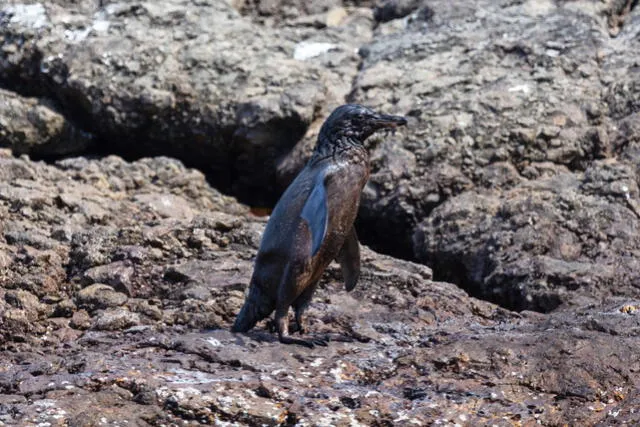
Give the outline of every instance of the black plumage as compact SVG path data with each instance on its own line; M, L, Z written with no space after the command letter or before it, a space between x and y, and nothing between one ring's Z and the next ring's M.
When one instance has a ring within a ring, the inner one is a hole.
M362 143L378 129L395 127L406 124L404 117L378 114L362 105L348 104L337 108L323 124L312 157L278 201L267 224L256 259L248 296L232 328L233 332L245 332L275 311L275 322L281 343L307 345L324 344L324 340L319 338L307 340L289 337L288 310L293 307L298 332L305 333L301 314L309 303L323 272L333 259L340 261L347 291L353 290L360 274L360 255L358 239L353 225L358 211L361 192L369 176L369 157Z

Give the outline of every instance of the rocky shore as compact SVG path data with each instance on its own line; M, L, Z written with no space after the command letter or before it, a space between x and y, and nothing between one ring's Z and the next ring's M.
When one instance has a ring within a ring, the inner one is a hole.
M640 143L640 7L628 0L533 1L347 0L166 0L139 2L49 0L44 2L6 1L0 5L0 266L0 425L403 425L635 425L640 423L640 192L638 186ZM311 349L280 345L264 324L244 336L227 331L242 302L266 218L255 213L266 213L309 155L321 123L335 106L352 101L410 118L407 128L369 140L372 171L357 224L363 243L363 276L354 293L345 292L338 265L331 265L308 312L312 331L338 333L352 341Z

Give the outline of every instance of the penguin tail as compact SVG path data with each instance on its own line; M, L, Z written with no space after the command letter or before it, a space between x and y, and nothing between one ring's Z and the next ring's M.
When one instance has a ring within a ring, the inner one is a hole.
M241 310L237 316L230 332L246 332L253 328L256 324L258 322L269 316L274 309L274 305L266 295L256 286L251 286L249 293Z

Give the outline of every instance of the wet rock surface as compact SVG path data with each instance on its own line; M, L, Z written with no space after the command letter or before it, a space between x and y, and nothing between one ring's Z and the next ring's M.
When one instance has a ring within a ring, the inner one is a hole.
M640 10L634 1L353 1L239 0L134 2L54 1L24 3L8 0L0 8L0 144L13 150L0 152L0 424L54 425L230 423L253 425L531 425L634 425L640 423L638 261L640 103L637 58L640 46ZM357 224L361 239L373 248L420 263L405 261L363 249L363 278L354 293L345 293L338 265L331 265L309 310L310 331L333 338L328 347L309 349L280 345L264 323L244 336L227 332L243 300L265 220L211 186L246 201L263 214L304 163L326 114L346 100L408 117L409 127L368 140L372 170Z
M453 284L433 281L429 267L364 250L361 284L351 293L345 292L338 264L331 265L308 312L310 332L332 337L328 347L305 348L280 344L264 323L246 335L227 331L243 300L264 222L232 199L210 188L201 174L165 157L128 163L115 156L92 160L73 157L50 165L14 158L4 151L0 164L3 176L1 192L3 276L0 285L0 421L7 424L107 424L126 421L132 425L231 422L239 424L396 424L457 423L461 425L511 422L556 424L572 420L579 423L638 421L634 403L640 360L636 350L640 328L640 301L622 297L547 315L526 311L519 314L473 298ZM182 203L173 216L155 208L150 199Z

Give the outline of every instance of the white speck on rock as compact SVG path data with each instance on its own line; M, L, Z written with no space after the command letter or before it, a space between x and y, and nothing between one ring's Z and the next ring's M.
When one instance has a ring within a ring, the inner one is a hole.
M211 346L215 347L219 347L223 344L220 341L214 338L209 338L206 340Z
M231 405L233 402L233 398L229 396L219 396L216 398L218 402L219 402L226 405Z
M342 372L342 368L339 366L329 371L332 374L335 379L337 383L342 383L343 381L341 377Z
M93 29L98 32L105 32L108 30L110 26L110 22L106 20L95 20L92 26Z
M303 61L320 55L325 53L333 49L337 48L337 45L331 43L317 42L299 42L295 47L293 55L294 59Z
M522 85L517 85L509 88L508 91L511 92L521 92L525 93L525 94L530 92L530 89L528 85L526 84L520 84Z
M190 387L186 387L175 391L175 396L180 400L184 400L192 396L198 396L202 394L200 390Z
M84 41L88 36L91 30L91 27L81 30L65 30L64 33L66 39L73 43L78 43Z
M34 4L18 4L7 8L3 11L11 16L10 23L20 24L37 29L46 26L48 20L46 15L46 11L43 5L39 3Z
M35 405L47 408L50 407L52 407L56 405L55 401L54 401L50 399L43 399L45 400L41 400L34 402Z

